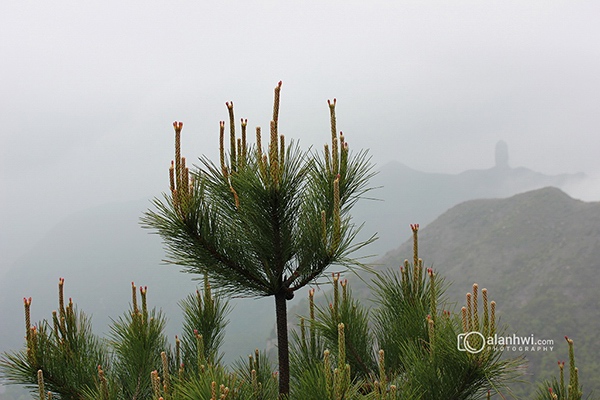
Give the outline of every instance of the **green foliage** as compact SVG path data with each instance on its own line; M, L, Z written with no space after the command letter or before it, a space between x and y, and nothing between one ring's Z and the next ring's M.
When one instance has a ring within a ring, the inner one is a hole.
M339 281L339 276L333 275L333 297L328 307L317 308L316 317L312 311L314 305L313 292L310 293L310 312L309 324L316 326L316 335L323 338L320 346L327 347L325 364L337 359L339 374L346 370L339 365L347 365L348 377L362 395L370 394L379 399L395 398L444 399L469 399L482 397L490 390L496 393L506 393L505 384L517 375L522 359L501 359L502 351L488 347L477 354L457 348L457 339L469 331L476 331L486 336L496 331L495 302L488 304L487 289L481 291L483 307L481 318L478 304L479 292L478 285L473 285L473 293L469 293L467 306L457 315L441 308L445 284L431 268L423 272L422 261L418 257L417 224L413 228L415 249L413 266L407 261L399 272L388 272L375 277L374 301L379 306L372 312L353 299L347 281ZM308 343L313 340L312 332L306 335L306 323L303 319L299 335L295 335L292 359L301 364L293 368L295 375L293 379L299 391L305 386L308 395L311 387L318 387L322 397L327 389L329 398L335 385L330 384L320 374L330 375L320 362L316 361ZM372 353L376 342L380 349L376 362ZM375 323L373 327L369 324L369 313L374 315Z
M375 301L379 306L375 311L374 318L376 334L380 348L386 352L386 369L401 371L405 369L406 359L405 351L412 352L414 346L422 346L429 341L429 330L427 315L437 320L438 304L443 305L446 286L444 279L436 275L434 280L433 271L429 270L425 273L421 260L418 256L418 245L417 238L419 226L413 225L414 258L412 266L407 259L400 268L400 273L396 270L389 270L377 274L373 282L373 290L375 294Z
M60 395L64 399L77 399L81 390L94 387L96 374L98 365L105 365L109 363L106 346L93 334L90 321L84 313L77 311L73 302L69 298L69 302L65 307L63 290L64 278L59 280L59 305L58 312L53 312L52 324L45 320L41 321L37 326L31 326L29 319L31 298L25 300L26 328L26 348L16 352L3 354L0 360L0 370L3 376L8 382L24 384L33 389L38 390L39 378L38 371L43 371L44 389Z
M337 342L335 346L337 357L332 356L329 350L324 350L322 360L313 360L308 364L299 369L297 365L294 371L291 399L325 399L329 400L348 399L361 399L365 398L361 392L365 382L361 379L352 380L351 367L346 361L346 344L344 323L340 323L336 330Z
M501 360L501 351L486 350L477 354L472 354L466 351L458 351L456 347L458 334L462 332L456 319L451 316L442 316L437 321L434 328L433 338L424 343L408 342L403 352L405 366L403 376L407 385L422 392L423 399L466 399L481 398L490 390L494 393L508 394L505 384L516 377L519 367L522 363L520 359Z
M277 375L270 361L267 357L265 352L261 352L256 348L254 355L249 355L248 360L240 359L234 366L234 375L240 378L246 385L250 384L252 389L252 397L247 397L256 400L265 400L277 398L278 392L278 382Z
M550 380L545 380L539 384L535 399L538 400L579 400L583 399L583 392L582 387L579 382L579 371L575 364L574 345L574 341L570 338L565 336L569 349L569 356L568 381L566 381L564 368L566 363L558 361L559 373L559 378L554 377ZM593 395L589 395L585 399L591 399Z
M408 339L391 342L401 344L402 363L391 363L387 350L381 349L375 358L371 352L380 341L380 327L369 325L367 316L372 312L364 309L353 297L347 281L341 281L336 273L333 277L333 293L330 306L321 308L314 305L314 290L309 292L309 317L301 320L299 331L293 331L290 399L349 400L479 399L494 393L506 394L503 386L515 376L521 363L520 359L501 359L501 351L488 347L475 354L457 349L457 336L469 330L490 334L496 331L495 303L487 301L487 290L474 287L459 315L445 310L423 316L425 328L421 336L401 331L390 332L396 336L408 335ZM94 336L85 314L76 312L72 301L64 310L64 327L57 315L55 330L44 324L42 329L29 329L29 350L3 355L0 367L3 377L15 383L27 384L36 391L34 397L46 400L48 391L61 399L116 400L128 399L179 400L187 399L272 400L278 399L278 375L264 353L258 351L229 369L209 357L218 353L220 340L212 340L213 345L204 345L203 336L195 332L196 346L176 346L175 360L163 333L164 317L155 310L148 311L145 288L141 288L141 304L138 308L137 289L132 285L132 308L113 324L110 340L102 341ZM187 329L194 327L210 327L203 331L207 338L217 338L222 332L227 304L222 298L212 296L206 279L205 290L189 296L181 303ZM569 339L569 379L566 383L562 367L560 379L542 383L537 399L581 400L582 392L574 359L573 341ZM409 285L407 279L426 290L430 303L425 311L437 310L441 291L436 291L438 278L431 268L425 273L418 272L419 261L414 275L401 272L387 282L399 281L400 287ZM395 303L390 290L380 290L376 293L377 315L383 315L381 308ZM62 385L56 376L68 376L69 385ZM53 350L56 337L60 338L60 351ZM331 338L331 326L335 323L335 338ZM189 366L176 360L193 360ZM377 277L380 287L384 288L381 277ZM31 302L26 300L26 316ZM369 356L369 364L360 363ZM552 397L549 386L558 397ZM367 354L359 359L355 354Z
M426 274L423 274L422 261L414 268L406 261L400 272L390 270L379 274L374 281L375 300L379 306L374 313L375 327L380 347L386 351L386 368L396 370L403 370L405 366L405 356L404 352L411 348L412 344L421 345L428 341L428 331L427 316L432 314L431 285L435 285L436 303L443 292L443 279L429 280Z
M251 388L247 385L243 385L241 381L233 374L229 373L223 366L217 365L207 367L198 374L191 377L187 380L183 382L177 382L176 386L178 395L178 399L186 400L207 399L216 399L225 398L234 400L243 399L252 399ZM220 397L223 395L227 397Z
M147 287L140 287L141 302L138 307L137 288L132 284L132 302L130 310L113 322L109 340L101 340L92 333L91 323L83 312L78 313L72 301L64 308L63 282L61 278L59 285L59 312L53 312L53 327L46 320L31 328L29 320L31 299L25 299L26 326L28 326L26 348L18 352L3 354L0 360L0 371L4 380L29 386L33 391L58 395L61 399L116 400L157 398L161 394L165 400L179 398L177 392L189 382L201 382L200 368L203 373L208 370L214 375L224 367L207 363L194 371L195 362L185 375L170 353L168 341L164 333L166 319L157 309L147 310ZM221 296L212 297L208 281L205 281L205 292L188 296L187 300L203 298L203 306L201 310L182 301L185 329L197 326L209 340L207 346L202 345L184 347L182 359L214 360L222 340L228 306ZM200 353L198 349L207 350Z
M183 365L183 369L186 374L197 374L201 365L212 365L220 363L221 357L218 352L224 340L225 328L228 322L225 318L231 309L221 297L213 297L207 275L204 276L204 291L188 295L180 304L184 316L183 333L181 340L181 351L177 348L175 365L179 366Z
M292 379L299 377L306 372L313 371L315 366L320 364L325 349L325 345L321 335L317 334L316 326L314 297L315 289L309 289L309 325L307 329L306 324L306 320L302 316L300 319L300 334L295 330L291 331L292 340L290 344L291 374Z
M140 287L142 303L141 310L137 306L135 286L131 285L133 298L132 309L114 322L111 328L110 345L115 357L111 371L111 376L116 377L116 383L121 389L124 398L148 398L152 393L151 382L149 378L152 371L162 363L161 352L168 350L168 342L164 332L166 320L160 311L153 309L148 312L146 296L148 289Z
M404 301L428 314L420 316L423 326L417 332L393 331L386 335L406 338L390 342L401 348L395 352L403 357L400 363L388 362L388 350L382 348L375 357L372 350L382 343L381 326L370 326L368 317L371 312L353 298L348 282L333 274L333 293L329 307L317 307L314 302L314 290L309 291L309 317L301 320L299 331L293 334L291 399L373 399L377 400L448 399L475 399L485 396L489 390L500 393L505 382L512 378L521 360L500 360L501 352L490 348L475 354L457 349L457 336L469 329L488 334L496 331L495 303L488 304L486 290L482 290L483 312L479 319L478 286L474 285L460 316L445 310L437 312L443 286L432 269L422 272L419 259L412 273L403 272L377 277L376 308L379 323L393 312L381 310ZM213 297L206 277L203 291L190 295L181 303L188 345L176 339L175 354L171 354L168 342L163 333L165 318L156 309L148 310L146 287L140 288L141 303L138 307L138 292L132 283L132 308L113 323L110 340L103 342L93 336L83 312L76 318L72 301L65 309L64 328L57 316L55 332L63 339L63 349L90 349L78 344L91 342L81 337L92 337L99 355L88 358L88 353L71 354L71 360L87 360L87 369L81 370L76 362L62 367L73 377L68 391L57 386L53 366L64 359L61 354L46 354L41 369L30 361L41 359L39 353L22 351L21 375L14 373L15 361L5 354L1 365L3 373L15 382L28 383L42 394L47 390L64 398L115 400L126 399L180 400L187 399L273 400L281 397L278 389L279 377L266 357L257 350L247 361L240 361L230 370L220 364L218 355L228 306L219 296ZM29 343L45 342L45 335L34 329L27 339ZM404 290L401 296L392 290L395 281ZM577 373L574 379L570 384L577 388ZM25 301L28 316L30 302ZM31 347L43 351L46 346Z
M368 311L362 304L352 297L347 279L340 282L338 274L332 276L333 284L333 296L327 307L317 307L316 320L315 322L318 334L323 339L325 347L332 350L332 356L339 357L339 347L346 350L345 358L350 367L352 379L367 378L371 371L376 370L376 364L374 355L375 339L370 330L369 324ZM343 346L338 346L339 334L339 324L344 324L344 341ZM340 297L340 287L342 292Z

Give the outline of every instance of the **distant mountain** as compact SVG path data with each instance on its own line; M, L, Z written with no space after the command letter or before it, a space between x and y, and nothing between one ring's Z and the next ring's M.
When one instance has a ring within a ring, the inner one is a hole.
M488 288L491 298L497 302L502 321L510 326L507 333L528 336L532 334L539 339L552 339L555 343L553 351L526 354L530 364L527 372L536 381L542 378L557 375L557 360L568 361L567 346L563 336L574 338L577 363L586 394L591 389L600 394L600 344L597 339L597 333L600 329L600 312L598 306L598 289L600 282L600 202L588 203L573 199L558 189L549 187L521 194L505 199L470 200L455 206L419 231L419 253L427 267L432 266L443 276L453 283L446 295L449 300L456 303L457 308L464 304L465 293L471 290L472 282ZM404 260L412 257L412 241L408 241L382 258L379 268L397 268Z
M561 188L586 180L584 173L572 174L546 175L523 167L511 168L508 163L508 149L505 143L501 141L496 146L494 166L487 169L465 171L459 174L429 173L418 171L398 162L393 162L382 166L377 174L370 182L375 189L369 195L382 201L362 201L357 204L353 214L357 223L365 222L363 230L363 238L377 232L380 238L362 253L380 255L400 245L411 234L407 229L410 223L419 223L424 226L453 206L467 200L485 198L502 198L527 191L549 186Z

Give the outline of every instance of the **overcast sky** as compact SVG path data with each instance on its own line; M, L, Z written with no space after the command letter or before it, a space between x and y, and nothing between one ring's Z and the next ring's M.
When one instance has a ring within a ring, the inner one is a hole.
M167 169L173 154L172 120L184 121L183 150L188 159L217 154L219 120L228 118L224 103L233 99L237 117L249 118L249 126L269 127L274 85L283 80L280 129L288 138L299 139L303 147L324 145L329 133L327 99L337 97L338 124L353 149L369 147L378 166L396 159L417 170L450 173L492 167L494 144L501 139L508 143L511 166L524 166L547 174L583 172L594 178L600 174L598 150L600 127L600 2L556 1L374 1L264 2L121 1L80 2L75 0L46 2L30 1L6 2L0 7L0 202L0 250L4 256L0 268L17 257L69 213L106 203L150 198L168 189ZM591 200L600 200L600 189L590 186L574 194Z

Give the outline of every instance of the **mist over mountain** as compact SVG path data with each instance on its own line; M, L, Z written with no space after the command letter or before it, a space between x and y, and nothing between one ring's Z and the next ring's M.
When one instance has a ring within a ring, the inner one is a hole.
M502 199L487 199L466 201L450 209L419 232L419 254L427 267L433 266L440 276L446 277L452 284L446 294L451 307L459 308L465 304L465 294L471 290L471 285L477 281L480 288L487 288L491 300L495 300L502 323L509 325L506 333L554 340L554 351L526 353L529 364L527 373L535 381L557 375L556 362L568 359L565 335L575 340L576 359L585 392L600 392L600 364L597 355L600 351L597 335L600 325L597 297L597 289L600 283L600 202L585 202L573 199L558 189L548 187ZM404 259L412 257L412 241L408 241L385 255L378 268L398 268Z
M531 190L549 186L564 188L584 182L587 178L583 173L573 174L548 175L523 167L511 168L509 162L509 151L505 142L501 141L496 144L494 155L490 150L490 168L479 170L468 170L458 174L428 173L415 170L399 162L393 162L382 166L376 176L371 180L371 184L375 189L368 195L380 201L365 200L358 203L353 211L354 220L358 223L366 222L362 231L364 238L377 231L379 239L364 250L364 254L382 255L386 252L397 247L410 236L409 223L419 223L423 226L429 223L451 207L466 200L484 198L501 198Z
M0 351L20 349L24 340L23 297L32 297L32 322L50 318L52 310L57 308L57 289L59 276L65 278L65 296L72 297L78 308L91 315L96 332L106 335L111 319L117 318L128 309L131 299L131 283L148 287L149 306L162 308L168 318L168 332L171 337L181 332L181 317L178 302L196 289L196 276L180 273L177 266L166 266L161 263L164 253L159 237L139 227L139 218L151 205L149 197L135 202L108 204L71 215L56 226L43 240L32 246L32 250L12 265L0 279L0 299L3 323L0 327ZM511 168L508 163L508 150L499 143L495 165L489 169L465 171L459 174L429 173L417 171L397 162L383 165L370 184L377 188L369 194L378 200L361 200L353 211L353 218L358 223L365 222L362 235L366 237L377 231L380 238L361 254L382 255L395 248L409 236L408 224L417 222L424 226L451 207L466 200L478 198L505 197L524 191L550 185L559 187L584 180L583 174L549 176L523 168ZM234 309L230 317L224 349L226 363L251 353L255 348L265 348L274 323L272 299L233 300ZM428 263L432 256L424 249L424 257ZM472 274L465 274L465 282L475 278ZM397 261L390 255L387 259L393 264Z

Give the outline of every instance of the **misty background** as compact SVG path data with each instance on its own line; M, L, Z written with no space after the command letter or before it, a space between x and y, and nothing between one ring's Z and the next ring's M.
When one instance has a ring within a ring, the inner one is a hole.
M561 188L574 198L590 201L600 201L599 113L600 101L599 2L494 1L490 2L346 1L288 3L263 1L206 3L147 1L84 3L64 0L49 4L27 1L1 5L0 19L0 281L10 279L9 270L32 256L49 237L98 237L95 225L74 235L65 220L111 205L134 204L141 214L153 198L168 190L168 168L173 157L173 120L183 121L182 153L192 162L203 154L217 159L219 121L227 119L226 101L234 101L237 118L248 118L249 126L269 127L274 86L283 80L279 130L304 148L321 146L329 140L329 113L326 101L337 97L338 129L342 130L352 150L368 148L378 170L397 162L421 172L451 174L494 167L494 147L500 139L508 144L510 167L523 166L548 175L585 173L586 178ZM85 279L86 257L101 257L77 243L81 278L67 282L67 293L78 285L80 290L101 290ZM44 277L43 260L31 268L32 288L42 280L54 288L59 276ZM113 277L126 299L130 280L126 266L133 260L123 260L122 276ZM50 311L34 301L35 320L48 317ZM160 263L160 240L151 238L158 248L155 265L148 265L148 274L154 274ZM407 227L398 227L397 245L410 236ZM118 239L127 244L126 232ZM189 290L175 293L181 299ZM1 313L16 311L5 307Z

